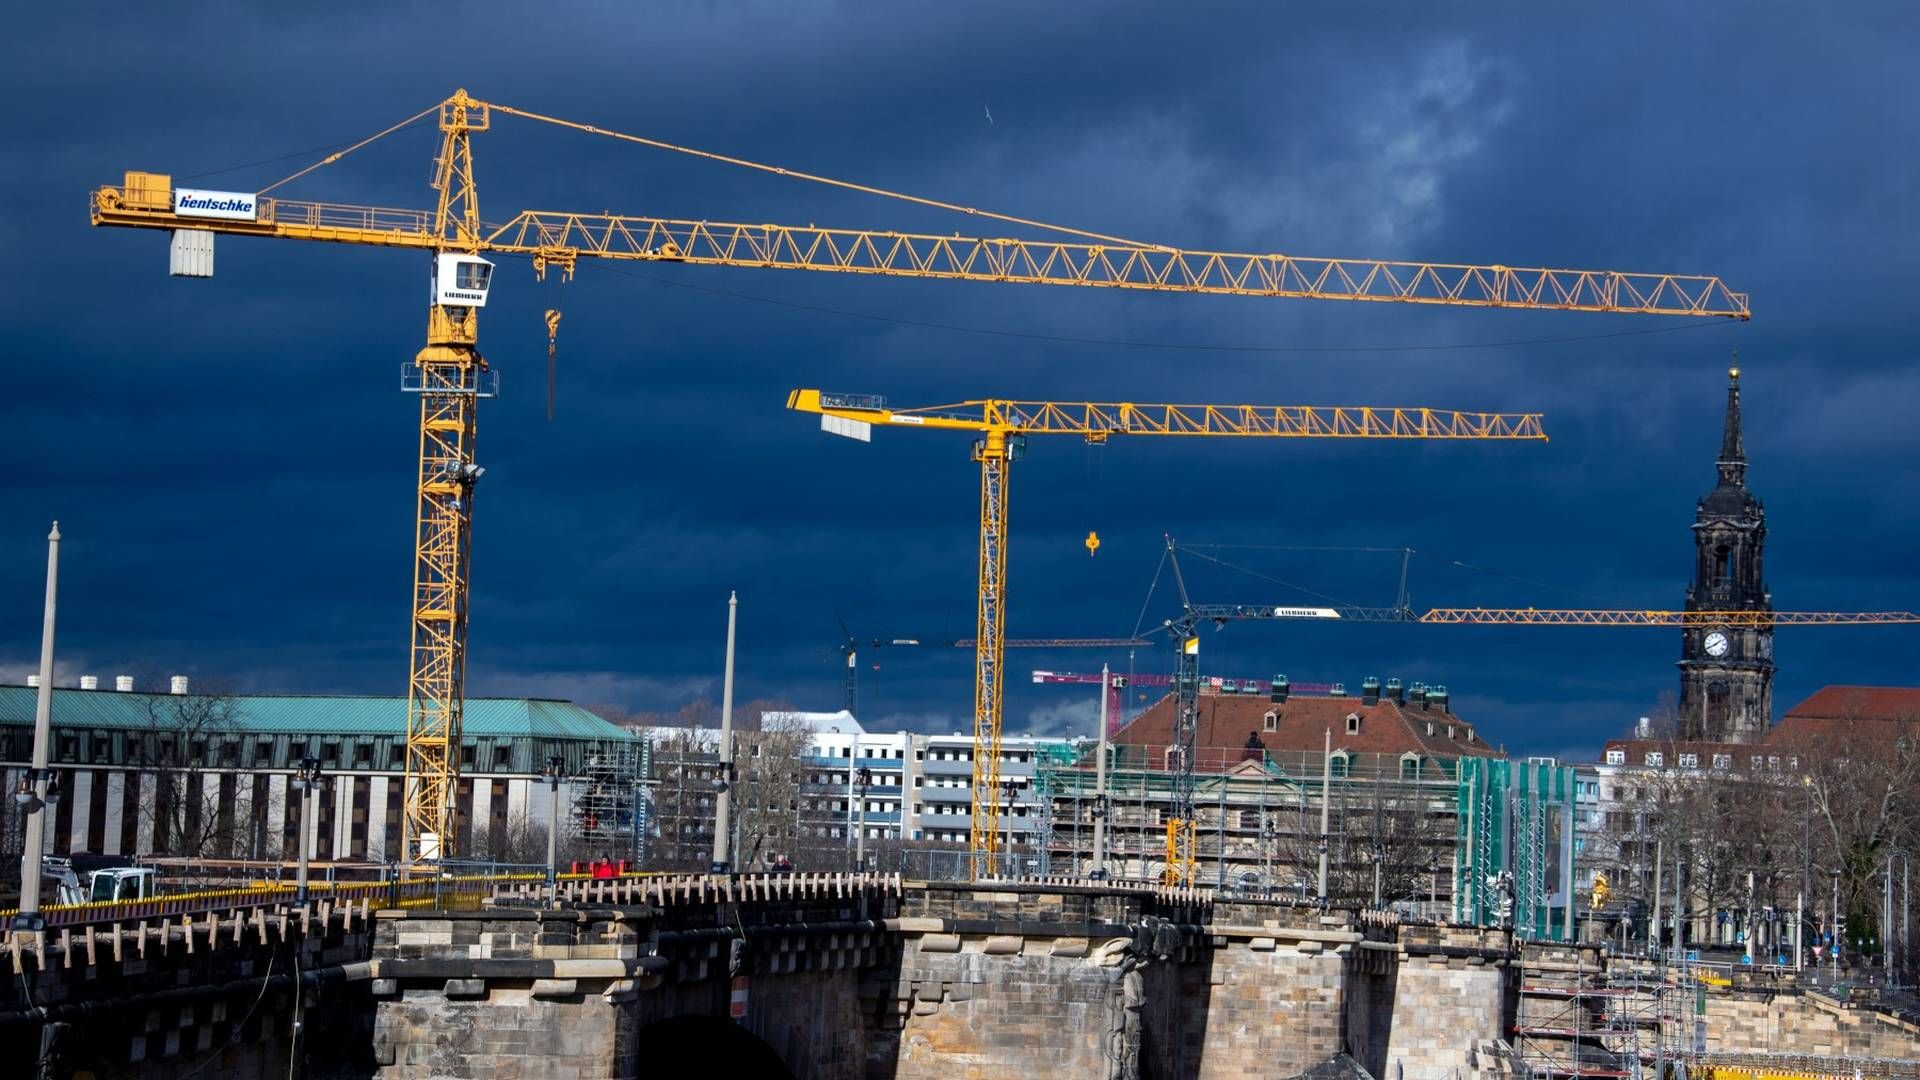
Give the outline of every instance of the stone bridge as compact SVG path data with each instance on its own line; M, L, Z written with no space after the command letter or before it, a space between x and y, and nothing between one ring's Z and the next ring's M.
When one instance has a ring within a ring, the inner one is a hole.
M1511 1060L1498 1046L1515 1025L1520 955L1504 930L1400 924L1383 915L1215 897L1206 892L1074 882L916 883L885 876L795 875L759 878L635 878L564 883L557 907L531 883L504 888L470 911L323 902L308 911L259 911L65 933L37 949L10 952L12 992L0 1008L0 1050L9 1062L52 1061L52 1076L78 1071L151 1077L287 1075L292 1060L310 1077L634 1078L682 1060L717 1077L876 1078L1070 1077L1129 1078L1290 1077L1344 1053L1375 1076L1427 1080L1503 1072Z

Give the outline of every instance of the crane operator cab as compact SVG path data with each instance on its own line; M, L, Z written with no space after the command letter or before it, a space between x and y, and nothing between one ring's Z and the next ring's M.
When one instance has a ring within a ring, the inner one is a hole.
M433 303L440 306L477 308L485 306L491 275L495 264L475 255L456 253L439 253L435 256L431 291Z

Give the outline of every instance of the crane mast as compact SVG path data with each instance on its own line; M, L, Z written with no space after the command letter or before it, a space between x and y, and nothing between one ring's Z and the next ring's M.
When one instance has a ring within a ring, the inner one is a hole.
M461 752L474 488L481 471L475 463L477 401L492 395L486 363L477 350L478 306L443 302L473 280L444 282L443 273L485 275L491 269L474 261L442 259L443 253L476 254L480 224L469 135L488 126L487 109L468 100L463 91L442 105L439 120L442 137L433 183L438 194L433 233L444 245L436 251L434 302L429 309L426 342L402 384L420 395L414 572L411 619L402 845L409 859L435 860L455 849L454 812Z

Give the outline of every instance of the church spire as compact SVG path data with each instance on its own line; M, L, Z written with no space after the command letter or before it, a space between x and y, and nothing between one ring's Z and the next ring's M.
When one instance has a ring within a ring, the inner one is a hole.
M1721 486L1743 487L1746 462L1741 425L1739 386L1740 371L1735 351L1734 363L1729 370L1729 385L1722 445L1717 463Z

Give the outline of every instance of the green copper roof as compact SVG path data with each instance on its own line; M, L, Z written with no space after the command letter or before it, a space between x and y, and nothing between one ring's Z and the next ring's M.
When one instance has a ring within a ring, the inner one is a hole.
M404 735L407 703L403 697L232 695L232 731L236 734L295 734L397 737ZM467 737L488 738L522 737L614 741L630 738L628 732L567 701L507 698L469 698L466 703L462 730ZM153 711L169 707L173 695L96 690L54 689L50 712L55 728L96 729L146 729L154 725ZM0 685L0 726L32 726L37 689Z

